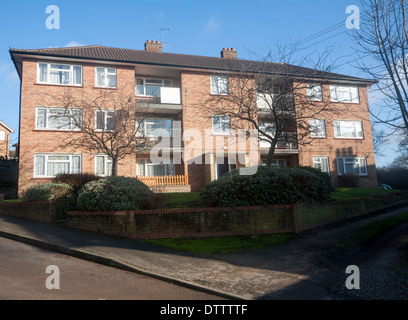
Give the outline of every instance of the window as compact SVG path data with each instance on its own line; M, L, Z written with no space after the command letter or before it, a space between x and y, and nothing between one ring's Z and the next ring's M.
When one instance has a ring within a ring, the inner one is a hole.
M172 123L172 119L156 118L153 118L149 119L139 120L139 127L138 134L139 136L152 137L157 137L158 135L154 133L155 130L159 130L160 129L165 130L168 134L169 137L172 137Z
M273 159L271 163L271 166L276 167L286 167L286 161L283 159ZM266 165L267 163L267 159L262 159L262 165Z
M48 63L38 63L38 67L37 80L38 83L52 84L65 85L82 85L82 66L76 65L71 65Z
M329 165L329 161L328 157L313 157L313 167L329 174L330 174Z
M334 125L335 135L336 138L357 138L362 139L363 137L362 121L334 121Z
M172 85L172 81L170 80L156 79L149 79L137 78L136 81L136 95L143 96L155 97L159 97L161 96L161 92L160 87L171 87Z
M6 133L5 131L0 131L0 141L5 141Z
M36 123L35 128L38 129L61 130L80 130L81 118L81 110L76 109L72 109L68 110L61 108L49 108L37 107L36 110Z
M96 130L100 130L113 131L115 128L115 111L106 111L96 110L95 115L96 113Z
M338 169L338 174L341 175L346 174L367 175L367 167L366 160L365 158L351 157L341 157L337 159Z
M97 155L95 158L95 174L99 176L111 176L112 174L112 161L108 156L104 155Z
M320 84L312 83L308 83L307 86L307 97L309 100L316 101L322 101L322 87Z
M225 135L229 135L230 133L230 119L228 115L214 115L212 118L212 130L213 134Z
M137 175L142 176L171 176L175 174L174 171L174 165L172 160L170 160L168 164L153 164L150 159L139 159L141 160L137 160Z
M54 177L58 174L67 173L72 174L81 173L81 155L47 155L39 154L34 156L34 177Z
M211 94L228 94L228 78L224 76L211 76Z
M117 73L116 68L112 68L96 67L95 70L95 86L98 87L116 88L117 84Z
M358 87L352 86L347 86L333 85L330 87L331 95L331 100L334 102L342 102L355 103L359 103L359 98Z
M310 125L310 130L312 139L313 138L324 138L326 137L325 120L323 119L310 119L309 123Z

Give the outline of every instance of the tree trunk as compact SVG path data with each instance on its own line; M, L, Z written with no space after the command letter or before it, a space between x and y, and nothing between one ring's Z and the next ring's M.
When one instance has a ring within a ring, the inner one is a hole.
M117 176L117 159L112 159L112 176Z
M273 166L272 165L272 162L274 155L276 143L275 139L272 143L271 141L271 145L269 149L268 154L266 165L269 167Z

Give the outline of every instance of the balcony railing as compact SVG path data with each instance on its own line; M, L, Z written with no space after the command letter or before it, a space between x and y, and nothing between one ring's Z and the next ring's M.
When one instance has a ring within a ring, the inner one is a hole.
M296 139L295 133L288 132L284 132L286 133L283 133L281 139L278 140L275 147L275 150L288 150L288 151L292 150L296 150L298 149L298 145ZM269 148L271 144L267 141L262 141L262 139L259 143L259 147L262 148Z
M176 105L181 104L180 88L152 86L147 85L145 86L138 86L136 92L136 96L138 100L145 102L157 104L174 104ZM143 92L146 93L142 95L138 92Z
M173 186L188 185L188 175L169 175L165 176L136 176L136 178L145 184L149 186Z

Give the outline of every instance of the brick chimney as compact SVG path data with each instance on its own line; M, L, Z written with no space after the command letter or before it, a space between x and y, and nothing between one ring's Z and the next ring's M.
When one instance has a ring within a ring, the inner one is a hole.
M147 40L145 43L145 51L152 52L157 52L161 53L163 48L163 44L159 41Z
M237 51L233 48L223 48L223 50L221 52L221 56L222 58L231 59L237 59Z

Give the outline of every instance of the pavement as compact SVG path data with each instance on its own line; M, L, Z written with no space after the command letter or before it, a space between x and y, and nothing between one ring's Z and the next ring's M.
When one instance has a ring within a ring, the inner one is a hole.
M338 239L372 221L406 211L408 206L376 216L358 220L341 227L331 228L309 233L272 247L253 251L244 251L234 254L215 254L210 257L185 253L132 240L69 228L63 225L44 223L8 216L0 215L0 236L71 256L138 273L233 300L259 300L266 299L289 300L331 300L354 299L353 295L348 294L339 296L330 289L336 281L341 284L346 280L344 270L338 270L327 264L323 255Z

